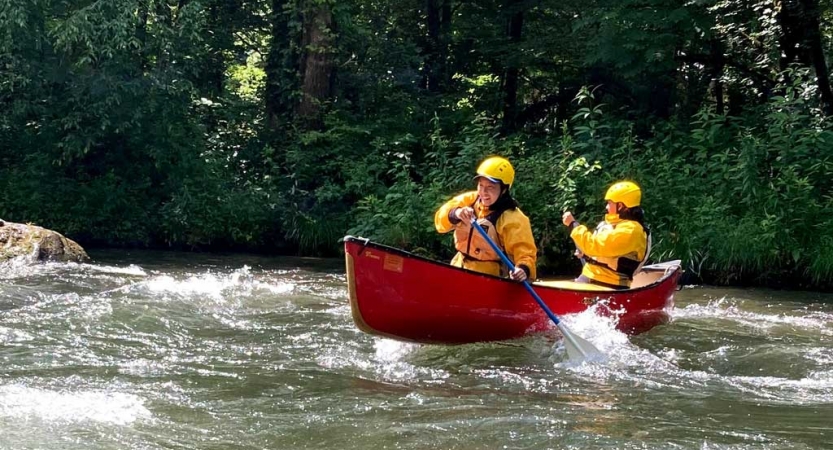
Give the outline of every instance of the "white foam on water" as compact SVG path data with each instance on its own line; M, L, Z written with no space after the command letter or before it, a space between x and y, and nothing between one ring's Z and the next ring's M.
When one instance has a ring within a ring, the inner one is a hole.
M295 284L284 282L270 283L254 280L250 272L250 266L244 266L226 275L220 275L209 272L197 275L191 275L182 279L167 275L158 275L136 285L146 288L155 293L171 294L186 297L195 296L215 298L219 300L227 294L240 295L249 295L258 290L265 291L275 294L285 294L295 290Z
M355 368L363 372L370 373L382 380L390 382L417 381L428 382L447 379L450 375L447 371L428 367L421 367L406 361L407 357L420 348L419 344L406 343L384 338L374 338L375 357L369 359L364 352L360 351L352 346L342 345L329 349L316 359L318 364L324 368L335 369Z
M673 311L673 318L678 319L703 319L713 318L728 319L736 322L743 326L767 332L774 328L787 326L802 329L817 331L824 335L833 336L833 313L795 311L789 314L780 313L776 314L768 314L742 310L738 305L738 301L723 298L709 302L705 305L696 304L688 305L683 308L678 308Z
M266 283L257 281L254 284L254 288L259 289L266 290L274 294L285 294L293 292L297 286L293 283L280 282L276 284Z
M74 422L90 421L118 425L128 425L140 419L149 418L153 415L144 405L144 400L136 395L117 392L103 392L91 391L73 392L55 391L14 384L0 386L0 417L27 419L36 418L47 421Z
M813 372L810 376L799 379L790 379L779 377L760 376L756 377L744 376L722 377L722 381L744 393L750 394L755 397L778 403L791 404L827 404L833 401L833 372Z
M375 355L377 360L387 362L399 361L418 350L420 346L419 344L403 342L385 338L378 338L374 340Z
M68 273L74 276L82 276L86 274L121 275L144 277L148 275L144 269L136 265L131 265L124 267L72 262L38 262L36 257L30 256L21 256L0 262L0 279L11 279L54 274Z
M0 343L5 344L16 342L23 342L35 340L35 336L27 332L21 330L10 328L0 326Z
M821 366L825 366L833 368L833 348L813 348L806 351L803 355L804 357L816 363Z
M616 328L620 317L625 310L610 310L602 301L581 312L562 317L563 324L568 326L572 333L588 341L604 354L613 353L624 347L631 346L628 336Z
M169 275L162 275L154 277L142 284L154 293L168 293L186 296L191 296L196 295L203 296L220 297L223 290L232 285L227 281L210 274L206 274L199 276L192 276L183 280L177 279Z
M327 309L325 312L334 316L349 317L351 312L351 305L347 304L342 305Z
M562 327L566 328L571 335L590 344L591 348L584 348L591 351L594 349L598 351L582 357L570 357L566 350L567 340L563 337L558 340L553 348L552 358L557 366L569 369L577 369L583 371L592 371L601 370L608 365L615 365L619 355L637 348L631 344L627 335L616 328L620 317L624 310L614 311L610 310L604 302L600 302L579 313L559 316ZM555 324L551 324L553 328L558 328Z
M48 263L38 264L36 256L30 255L28 256L20 256L8 259L0 263L0 279L8 279L23 278L53 271L56 266L72 264L78 265L74 263Z
M26 314L27 320L34 318L41 320L51 320L65 318L76 320L94 321L113 312L113 308L109 301L104 300L97 296L81 295L74 292L56 294L39 294L39 301L21 307L18 311Z
M146 271L139 266L132 264L126 267L111 266L91 264L81 264L78 266L86 270L108 274L124 275L139 276L144 277L148 275Z

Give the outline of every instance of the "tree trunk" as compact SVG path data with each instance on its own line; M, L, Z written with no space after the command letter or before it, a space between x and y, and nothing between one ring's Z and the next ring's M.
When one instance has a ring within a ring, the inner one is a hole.
M508 61L505 64L505 68L502 85L503 99L503 133L509 133L516 129L517 104L517 100L519 85L520 70L517 63L514 59L515 48L521 40L523 23L523 11L520 6L522 0L509 0L508 5L510 16L507 27L507 34L511 46L511 50L507 56Z
M424 59L423 86L430 92L439 92L440 76L439 72L440 58L440 41L441 15L440 0L426 0L426 16L428 34L426 38L426 42L423 49Z
M182 11L188 4L190 0L179 0L175 9L175 13L166 1L158 1L152 2L155 6L155 13L154 20L169 29L171 33L175 35L179 30L175 29ZM155 68L160 72L166 71L169 63L170 52L164 50L160 50L156 60ZM148 4L152 3L148 0Z
M804 13L801 0L780 0L775 3L778 10L777 16L781 29L781 33L779 37L779 42L781 53L779 64L782 71L787 69L791 63L797 63L809 66L810 61L808 52L803 48L804 32L802 28L804 21L802 17Z
M233 49L234 45L233 29L234 19L239 6L237 0L211 0L208 5L208 13L207 24L212 31L207 41L209 46L201 76L202 88L207 96L220 96L224 90L226 66L225 52Z
M723 50L721 42L714 36L710 42L710 51L711 55L710 73L711 77L710 84L711 91L715 101L715 110L718 115L722 115L725 111L724 94L723 84L721 80L725 66L725 62Z
M423 50L424 64L422 86L430 92L443 92L450 82L451 76L448 66L452 10L451 5L451 0L426 0L426 23L428 32Z
M830 80L823 49L822 36L820 30L820 11L818 0L780 0L775 3L778 12L777 16L782 30L779 40L782 56L780 60L780 69L785 70L793 63L813 68L816 73L818 88L824 110L828 114L833 114L833 92L831 92Z
M145 69L147 65L147 28L149 12L149 0L140 0L139 3L137 16L138 19L136 27L136 38L140 45L138 56L138 72L141 74Z
M293 72L291 53L291 42L288 17L285 11L287 0L271 0L270 26L271 30L270 48L266 59L265 70L266 74L265 91L265 105L268 129L274 133L278 133L282 125L291 118L290 96L293 89L293 77L289 74Z
M824 110L827 115L833 115L833 96L824 50L820 28L820 12L818 0L802 0L807 15L806 17L807 21L805 31L809 55L816 74L819 91Z
M154 17L155 21L171 30L173 29L174 25L173 15L170 6L169 8L165 2L155 2L155 13ZM162 72L166 70L168 63L168 52L162 49L160 49L156 58L155 65L155 70Z
M319 5L315 10L310 12L305 21L302 60L302 95L298 110L298 115L310 124L315 126L320 125L322 104L331 97L333 69L333 16L328 5Z
M440 66L439 70L440 74L441 84L442 88L448 88L451 84L453 74L450 68L449 58L451 47L451 31L452 9L452 0L444 0L442 7L440 30L440 47L442 50L442 57L440 60Z

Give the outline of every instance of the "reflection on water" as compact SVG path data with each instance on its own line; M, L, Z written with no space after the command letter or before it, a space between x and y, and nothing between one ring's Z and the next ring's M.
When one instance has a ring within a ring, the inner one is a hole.
M92 254L97 263L29 265L14 261L0 266L0 448L229 448L484 448L696 448L700 449L831 448L833 429L833 297L820 294L689 287L678 293L671 323L632 338L615 330L615 319L588 312L563 318L573 332L587 339L608 356L606 362L570 363L555 331L514 341L450 347L403 343L362 334L351 321L341 260L268 258L245 255L201 255L152 252Z

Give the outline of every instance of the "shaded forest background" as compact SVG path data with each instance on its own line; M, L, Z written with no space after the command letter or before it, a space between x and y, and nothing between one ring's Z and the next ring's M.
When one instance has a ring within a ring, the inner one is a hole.
M451 256L450 238L433 231L432 212L448 197L472 186L471 175L481 158L495 153L511 158L519 174L513 192L533 223L544 274L577 271L560 212L570 207L584 223L602 219L604 190L614 179L627 178L641 183L655 245L652 260L682 258L690 276L705 282L830 288L833 280L833 127L829 61L833 55L833 0L338 0L0 0L0 218L52 227L85 245L260 251L279 254L336 255L347 232L442 259Z

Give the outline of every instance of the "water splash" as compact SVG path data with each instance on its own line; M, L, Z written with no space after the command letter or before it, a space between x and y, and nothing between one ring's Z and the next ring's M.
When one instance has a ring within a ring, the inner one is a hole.
M689 320L706 321L713 324L714 319L726 320L742 328L755 330L755 335L769 336L762 342L761 338L751 340L741 334L737 343L721 345L692 354L690 350L664 348L654 353L631 343L632 338L615 330L615 318L594 317L587 312L565 317L571 328L593 343L610 358L604 364L561 364L574 372L599 382L612 383L626 382L655 389L725 391L736 391L741 395L774 404L825 404L833 402L833 370L829 367L833 358L833 348L826 346L819 347L816 340L807 342L800 340L788 347L780 336L785 328L793 333L826 335L833 320L833 314L822 311L804 315L799 311L765 313L742 307L743 301L724 297L704 305L694 304L673 311L674 321ZM758 357L767 361L787 357L803 359L804 374L795 377L764 375L758 376L728 374L737 364L748 367L749 363L738 363L733 360L750 355L753 350L762 354ZM681 362L694 367L688 368L679 367ZM722 330L731 332L731 327L723 325ZM766 346L767 339L777 343ZM662 334L663 327L654 331ZM670 326L666 331L673 332Z
M580 313L565 315L562 319L572 332L582 337L590 342L604 354L611 354L617 352L624 347L630 346L630 341L628 336L616 328L620 318L625 313L624 309L614 310L609 307L606 301L600 301Z
M8 417L22 419L36 418L48 421L73 422L91 421L121 425L127 425L143 418L151 418L151 413L144 405L144 400L136 395L117 392L99 392L95 391L63 392L25 386L18 384L0 386L0 417Z
M180 297L207 297L220 300L226 297L239 296L251 296L257 291L265 291L272 294L281 295L292 292L295 288L295 283L282 281L274 282L267 282L256 280L251 273L251 268L246 265L227 274L208 272L196 275L188 275L183 278L178 278L171 275L158 275L131 287L131 289L146 289L155 294L170 294Z

